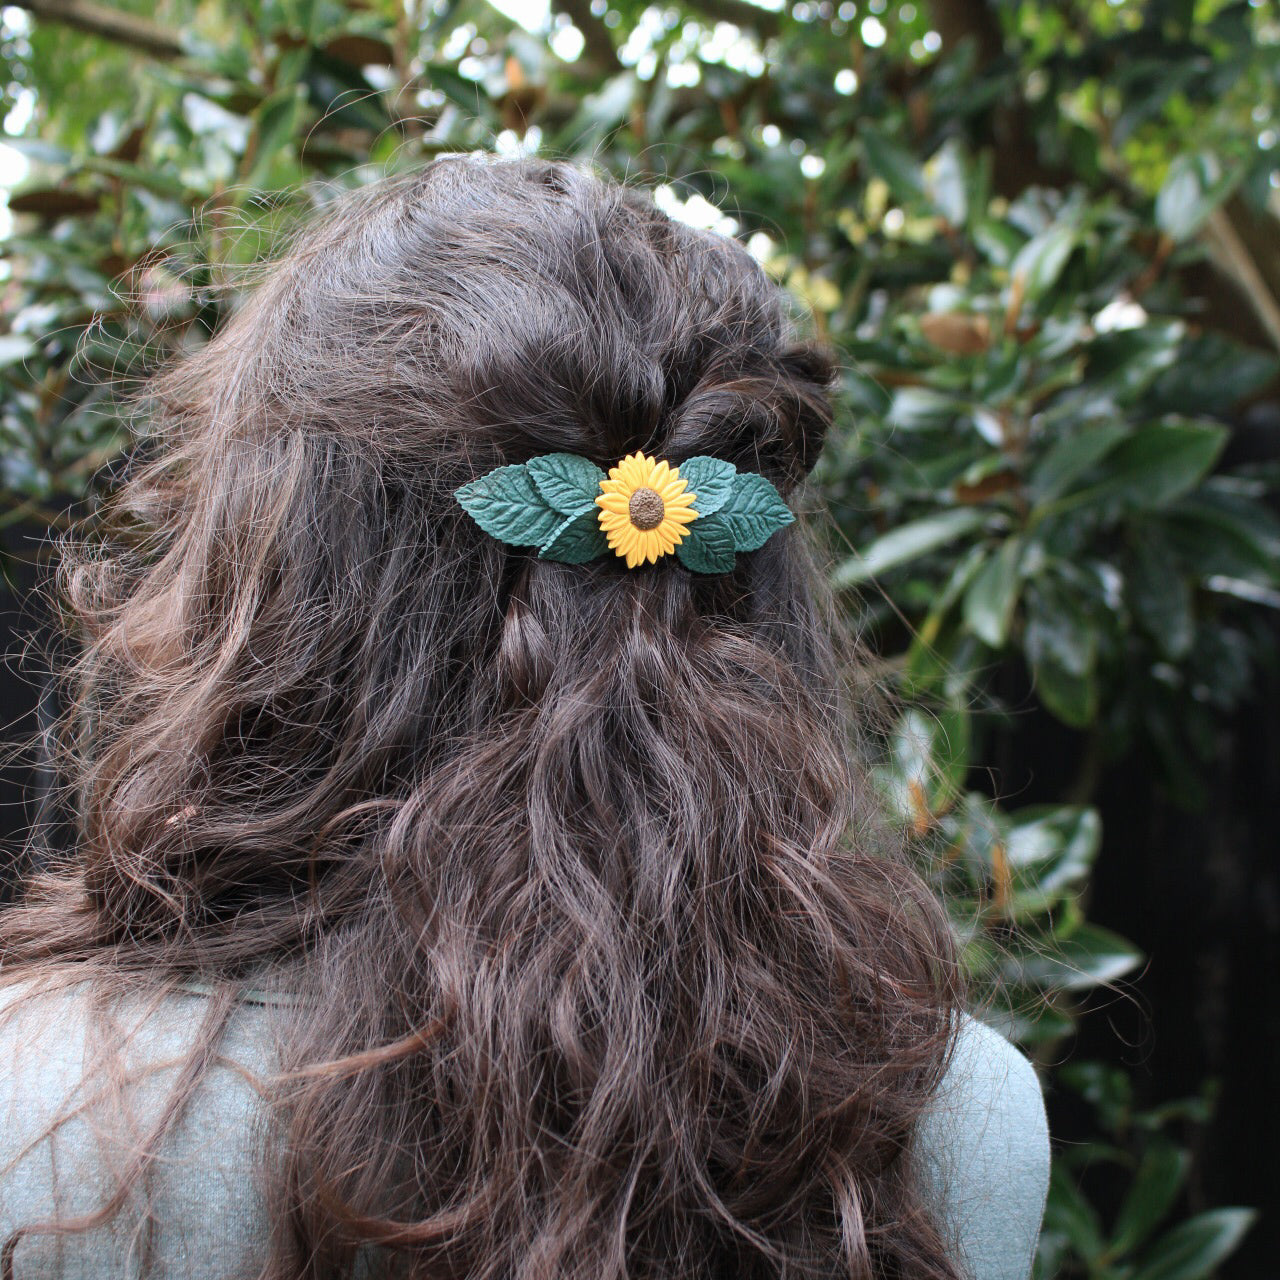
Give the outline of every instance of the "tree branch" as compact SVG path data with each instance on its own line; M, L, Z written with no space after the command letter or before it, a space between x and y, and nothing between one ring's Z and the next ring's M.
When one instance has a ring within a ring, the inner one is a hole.
M178 34L149 20L94 3L90 0L15 0L17 6L31 12L40 21L57 22L105 39L135 48L155 57L167 59L181 57L185 52Z
M1074 176L1070 169L1043 162L1030 122L1032 117L1016 88L1011 97L995 105L991 113L991 134L993 142L993 183L998 193L1012 200L1030 184L1060 188L1068 184ZM944 48L953 49L965 39L973 40L977 51L975 71L982 72L1004 54L1004 36L998 17L987 0L933 0L930 9L931 23L941 36Z
M1003 35L998 19L983 0L936 0L930 7L931 24L941 36L944 47L953 47L966 38L974 39L978 47L978 66L984 66L1003 52Z
M1211 251L1223 269L1232 276L1249 301L1277 351L1280 351L1280 302L1267 277L1268 259L1265 252L1257 254L1245 238L1254 229L1248 210L1238 198L1224 206L1215 209L1208 219L1205 237ZM1274 243L1264 240L1255 247L1266 250ZM1269 264L1274 272L1274 249Z

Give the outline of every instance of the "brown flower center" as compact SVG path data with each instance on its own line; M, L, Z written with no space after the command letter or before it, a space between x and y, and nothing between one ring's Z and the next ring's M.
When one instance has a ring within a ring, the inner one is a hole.
M634 491L629 500L628 509L629 518L634 527L642 531L648 531L657 528L661 523L665 514L665 505L661 496L654 489L643 487Z

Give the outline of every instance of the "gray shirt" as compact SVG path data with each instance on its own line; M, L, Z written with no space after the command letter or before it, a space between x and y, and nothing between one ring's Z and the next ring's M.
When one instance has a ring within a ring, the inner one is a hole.
M100 1121L120 1101L130 1109L134 1137L147 1134L148 1120L174 1083L178 1063L201 1017L206 997L194 990L167 997L159 1004L141 997L126 1003L116 1019L130 1036L125 1059L139 1074L122 1099L103 1098L94 1059L103 1049L91 1027L83 986L10 1007L19 986L0 987L0 1246L17 1227L94 1212L112 1194L131 1155L128 1137ZM258 1152L267 1137L264 1106L249 1077L270 1069L273 1047L268 1006L248 1002L235 1010L216 1061L145 1175L154 1218L148 1235L145 1193L137 1187L111 1222L79 1234L21 1236L14 1255L14 1279L121 1280L138 1275L145 1240L150 1239L155 1280L254 1280L264 1261L267 1226ZM974 1280L1027 1280L1048 1192L1049 1135L1038 1077L1028 1060L995 1031L966 1016L951 1069L916 1136L929 1194L938 1198L958 1262ZM50 1138L42 1136L49 1123L68 1116Z

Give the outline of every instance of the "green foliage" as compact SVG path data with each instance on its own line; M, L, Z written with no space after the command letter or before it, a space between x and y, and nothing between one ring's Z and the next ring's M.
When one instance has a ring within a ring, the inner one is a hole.
M927 601L905 661L913 693L957 704L971 700L988 664L1007 655L1021 659L1043 705L1074 729L1100 728L1109 742L1146 745L1161 762L1193 754L1197 739L1169 743L1169 724L1197 727L1204 701L1228 707L1242 690L1238 670L1211 661L1224 633L1238 635L1248 653L1248 613L1235 600L1280 599L1280 523L1261 500L1267 485L1247 472L1215 470L1230 432L1214 417L1275 373L1276 362L1220 336L1195 332L1180 316L1156 317L1132 302L1127 317L1110 301L1118 281L1136 279L1147 266L1134 247L1142 222L1108 198L1088 203L1035 188L1009 205L1001 241L966 243L965 282L923 282L893 299L901 312L856 348L847 393L860 424L834 465L839 515L856 551L836 573L848 585L874 577L896 601ZM1208 505L1223 522L1187 533ZM1190 390L1186 370L1203 371Z
M1215 1094L1211 1085L1201 1095L1147 1111L1134 1111L1129 1078L1124 1072L1098 1063L1074 1063L1059 1072L1059 1080L1087 1100L1097 1115L1101 1139L1064 1150L1055 1162L1035 1276L1078 1276L1096 1280L1206 1280L1235 1249L1258 1216L1251 1208L1222 1208L1199 1213L1176 1224L1169 1220L1190 1171L1190 1156L1177 1131L1201 1126L1210 1118ZM1129 1184L1114 1213L1104 1216L1081 1192L1081 1178L1109 1167L1122 1171Z
M797 311L845 353L842 420L815 475L837 525L835 584L860 605L904 705L878 781L953 910L967 965L997 1021L1047 1061L1096 987L1129 974L1142 959L1129 943L1088 921L1083 904L1102 834L1091 791L1108 761L1141 751L1187 804L1204 796L1200 765L1264 655L1260 611L1280 605L1280 537L1274 465L1238 463L1233 421L1276 380L1280 327L1276 144L1280 18L1275 0L909 0L798 0L777 11L737 0L655 7L632 0L561 3L523 28L484 0L201 0L125 3L166 50L20 20L6 9L4 109L31 174L14 196L0 361L0 521L60 517L134 437L112 397L161 357L202 343L235 304L242 272L331 194L450 150L579 156L650 186L675 215L738 234L796 299ZM1058 1152L1038 1273L1182 1280L1210 1274L1248 1226L1247 1210L1212 1210L1174 1224L1188 1156L1164 1129L1172 1114L1132 1114L1124 1073L1069 1065L1052 1079L1092 1090L1104 1137L1091 1149ZM1076 778L1060 804L1009 809L994 799L982 768L1017 739L1029 705L1067 726ZM549 474L526 485L542 523L519 532L563 558L585 557L599 534L591 512ZM689 464L709 506L680 549L707 570L721 569L751 531L730 526L732 488ZM1102 1214L1080 1191L1077 1172L1089 1160L1110 1161L1131 1180L1117 1215ZM1009 675L1032 693L1007 706Z

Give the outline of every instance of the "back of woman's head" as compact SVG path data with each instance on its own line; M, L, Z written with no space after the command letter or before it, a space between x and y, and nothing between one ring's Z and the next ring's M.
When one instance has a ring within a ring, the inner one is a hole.
M6 963L90 962L104 973L286 983L292 992L278 1105L275 1275L344 1275L361 1243L415 1275L489 1280L952 1275L916 1185L907 1139L942 1070L956 990L948 939L937 906L880 840L852 743L837 647L800 526L785 527L723 575L692 574L672 555L631 570L615 555L568 565L488 537L460 507L453 492L489 469L557 451L607 467L635 449L673 462L708 454L765 477L792 499L815 461L830 420L830 357L793 335L777 290L738 243L669 221L646 196L563 164L450 159L341 197L295 241L216 338L154 378L143 402L151 441L112 501L104 547L68 545L61 583L83 650L72 671L64 766L79 828L75 851L0 928Z

